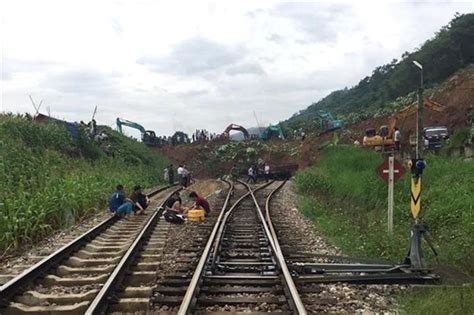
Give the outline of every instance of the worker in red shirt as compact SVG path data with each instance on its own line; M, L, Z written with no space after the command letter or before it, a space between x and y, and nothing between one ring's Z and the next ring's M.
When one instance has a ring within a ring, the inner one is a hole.
M207 216L210 211L210 206L207 200L204 198L198 195L196 192L192 191L189 195L189 197L194 203L194 208L197 209L202 209L205 211L206 215Z

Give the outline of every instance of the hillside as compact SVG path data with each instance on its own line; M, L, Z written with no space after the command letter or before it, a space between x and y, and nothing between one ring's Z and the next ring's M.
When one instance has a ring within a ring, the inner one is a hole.
M400 96L405 96L404 105L416 99L415 92L419 86L419 70L411 63L414 59L424 65L424 76L425 88L432 88L459 70L474 62L474 14L458 15L447 25L442 28L433 38L428 40L417 50L410 53L406 52L401 56L401 60L394 59L388 64L380 66L373 70L372 74L362 79L356 86L335 91L307 108L295 114L282 124L289 129L308 128L317 116L317 110L327 110L339 117L343 118L346 123L355 123L378 114L383 116L392 113L400 107L400 100L396 101Z
M142 144L134 141L106 127L99 126L98 129L106 134L108 138L99 143L89 140L84 129L80 128L74 139L62 123L34 123L29 116L0 115L0 190L0 250L15 248L40 240L55 230L66 227L104 208L108 195L118 183L124 184L128 193L136 183L146 187L156 186L162 179L162 170L167 162Z

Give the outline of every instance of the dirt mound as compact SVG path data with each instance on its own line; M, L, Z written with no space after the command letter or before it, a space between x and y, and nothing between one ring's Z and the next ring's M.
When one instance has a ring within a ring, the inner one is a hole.
M157 150L176 164L186 164L196 178L205 178L221 176L229 173L232 165L236 163L243 171L252 164L266 162L273 166L291 163L297 164L300 169L307 167L312 164L318 159L319 153L318 149L321 144L332 139L334 132L319 136L310 134L304 142L300 140L284 141L280 140L258 141L225 141L198 143L185 145L167 146ZM466 125L467 112L474 110L474 65L470 65L450 78L437 88L431 95L424 95L445 107L442 112L433 111L428 109L424 110L424 126L430 126L443 125L448 127L451 133L456 129ZM340 133L340 143L352 144L356 140L361 142L367 128L378 128L382 125L387 125L391 117L383 118L372 118L353 125L347 125ZM397 125L402 133L402 145L408 147L410 133L414 135L416 126L416 115L410 115L404 119L397 120Z
M473 110L474 104L474 65L470 65L457 73L451 77L437 88L432 95L424 95L431 100L441 104L445 109L441 112L437 112L429 109L425 109L423 114L424 126L446 126L451 133L458 128L465 126L468 112ZM357 124L346 126L346 129L351 130L354 138L361 140L367 128L374 128L378 129L381 125L388 125L389 120L395 118L402 133L402 144L408 145L409 140L409 136L416 133L416 114L410 115L403 119L399 113L389 117L368 119ZM348 143L348 139L345 137L344 142Z
M305 168L314 162L318 155L318 145L322 139L310 139L303 141L290 141L276 140L260 141L256 140L250 141L244 141L210 142L173 146L168 146L157 150L171 160L175 165L182 164L186 164L188 169L192 172L195 178L213 178L230 173L230 170L234 164L237 164L243 173L250 165L267 163L272 167L288 164L297 164L299 168Z

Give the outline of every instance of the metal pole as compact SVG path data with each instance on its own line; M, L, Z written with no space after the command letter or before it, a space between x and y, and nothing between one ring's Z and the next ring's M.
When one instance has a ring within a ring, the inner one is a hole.
M423 148L424 144L423 137L423 102L423 69L420 69L420 87L418 92L417 115L416 132L417 138L416 157L417 159L421 159L423 155Z
M389 236L393 236L393 219L394 197L394 158L393 156L389 156L388 161L388 213L388 232Z

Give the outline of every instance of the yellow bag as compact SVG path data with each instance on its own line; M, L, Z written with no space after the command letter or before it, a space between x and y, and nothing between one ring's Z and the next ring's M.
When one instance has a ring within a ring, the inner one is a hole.
M187 216L188 220L194 222L203 222L205 219L205 211L201 209L192 209L188 211Z

